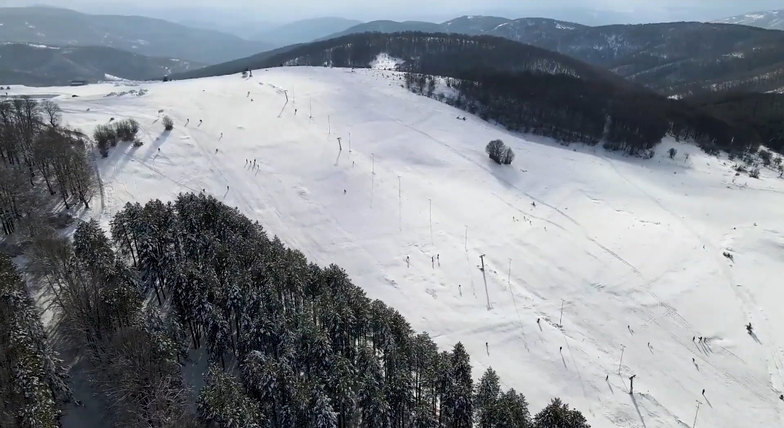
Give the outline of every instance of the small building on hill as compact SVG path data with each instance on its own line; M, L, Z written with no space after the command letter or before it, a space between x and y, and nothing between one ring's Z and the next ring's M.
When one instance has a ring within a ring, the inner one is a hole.
M88 85L88 82L86 80L82 80L76 79L78 80L72 80L70 84L70 86L84 86Z

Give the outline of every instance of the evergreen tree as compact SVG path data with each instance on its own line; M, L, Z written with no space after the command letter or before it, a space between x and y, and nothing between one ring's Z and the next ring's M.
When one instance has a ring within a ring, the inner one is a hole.
M492 428L496 427L500 420L499 413L499 399L502 393L499 378L495 371L490 366L486 371L476 386L473 403L476 414L476 421L479 428Z
M34 303L28 296L24 282L11 261L7 256L0 254L0 426L11 428L37 427L44 428L54 428L59 426L60 411L58 404L71 398L71 392L66 383L65 371L56 355L50 348Z
M578 410L569 409L568 404L563 404L559 398L554 398L549 404L534 417L534 428L591 428L582 414Z
M528 404L525 398L522 394L518 394L514 389L510 389L499 398L497 408L497 428L531 428L533 424L528 408Z
M219 428L259 428L260 413L259 402L253 399L246 394L242 385L237 379L221 370L215 365L211 365L205 377L207 382L199 395L197 402L197 412L202 421L213 424Z
M458 342L454 347L451 354L451 360L450 369L451 376L450 383L447 389L445 404L449 416L448 421L448 426L454 428L471 428L473 424L473 402L472 404L473 384L470 362L470 358L461 342Z

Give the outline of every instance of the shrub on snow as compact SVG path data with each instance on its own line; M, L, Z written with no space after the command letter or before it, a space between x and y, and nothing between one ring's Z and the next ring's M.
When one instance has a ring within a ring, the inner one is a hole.
M490 158L498 164L507 165L511 164L514 159L515 155L511 148L507 147L501 140L492 140L486 147L486 151Z
M162 120L162 122L166 131L170 131L173 130L174 124L172 119L168 116L164 116Z
M140 128L139 123L135 120L131 118L128 118L115 123L114 125L117 136L120 141L134 141L138 132Z

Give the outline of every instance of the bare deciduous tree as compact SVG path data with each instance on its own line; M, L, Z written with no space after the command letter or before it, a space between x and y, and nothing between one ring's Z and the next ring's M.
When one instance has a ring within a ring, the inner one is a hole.
M59 105L54 102L50 100L45 100L40 103L40 107L44 114L45 114L45 118L49 126L56 128L60 125L62 118L62 110Z

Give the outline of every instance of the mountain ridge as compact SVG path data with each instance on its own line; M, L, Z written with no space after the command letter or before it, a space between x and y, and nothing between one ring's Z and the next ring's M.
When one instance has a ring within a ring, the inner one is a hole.
M740 86L762 92L778 88L779 71L784 71L784 32L730 24L687 22L625 25L621 24L594 27L546 18L528 18L510 19L481 16L464 16L439 24L418 22L413 24L390 21L376 21L353 27L333 36L338 37L359 32L380 32L429 31L437 26L438 32L496 36L554 51L612 71L627 79L635 81L667 95L692 93L712 89L717 86ZM704 78L706 74L711 76L706 83ZM772 71L774 80L769 76Z
M174 72L180 72L201 66L192 62L171 58L162 58L150 57L105 46L55 46L35 45L24 43L2 43L0 47L0 84L20 84L30 86L53 86L66 85L75 80L83 80L90 82L104 80L109 75L131 80L159 79Z
M728 17L713 21L713 23L721 23L750 26L767 29L776 30L784 30L784 9L773 10L754 12Z
M270 49L271 45L261 42L245 40L236 36L209 29L192 28L166 20L137 16L105 15L91 15L67 9L44 7L9 7L0 9L0 41L62 46L66 45L77 46L103 45L153 57L173 57L205 64L219 63L246 56Z

